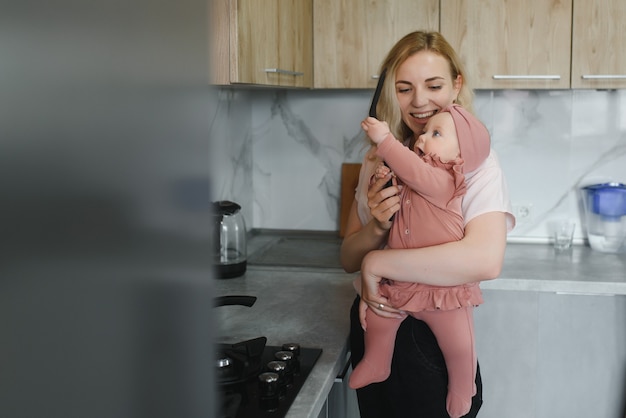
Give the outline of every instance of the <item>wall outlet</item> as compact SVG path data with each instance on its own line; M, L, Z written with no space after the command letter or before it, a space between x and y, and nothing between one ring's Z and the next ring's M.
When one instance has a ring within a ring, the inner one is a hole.
M513 213L516 219L516 224L522 224L527 223L532 221L533 215L533 203L519 203L513 205Z

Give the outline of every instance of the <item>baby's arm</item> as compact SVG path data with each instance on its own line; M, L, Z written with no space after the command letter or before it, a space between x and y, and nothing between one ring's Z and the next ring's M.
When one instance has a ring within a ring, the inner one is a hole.
M390 134L390 131L387 122L376 120L378 119L371 117L367 117L361 124L362 128L368 135L371 140L378 145L383 142L386 137Z

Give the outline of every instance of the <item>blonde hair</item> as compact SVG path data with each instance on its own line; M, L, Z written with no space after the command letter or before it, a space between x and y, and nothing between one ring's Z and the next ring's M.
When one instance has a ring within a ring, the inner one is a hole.
M401 141L414 134L402 120L399 106L396 98L395 75L398 68L407 59L418 52L426 50L443 57L449 63L451 80L454 82L460 74L462 85L458 97L455 102L472 113L473 91L469 88L465 71L454 49L439 32L416 31L406 35L394 45L383 62L380 73L386 72L381 95L376 110L378 119L386 121L389 125L392 134Z

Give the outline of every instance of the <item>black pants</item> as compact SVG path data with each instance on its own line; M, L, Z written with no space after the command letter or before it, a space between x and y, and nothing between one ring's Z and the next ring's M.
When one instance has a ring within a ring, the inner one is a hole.
M401 325L397 334L390 376L385 382L373 384L357 390L360 413L362 418L449 418L445 407L447 392L447 372L443 356L433 333L425 323L409 316ZM351 329L350 338L353 368L362 359L364 351L363 331L360 325L358 315L359 298L358 295L351 309ZM472 407L466 418L475 418L482 404L482 385L479 367L477 369L476 383L477 392L472 401Z

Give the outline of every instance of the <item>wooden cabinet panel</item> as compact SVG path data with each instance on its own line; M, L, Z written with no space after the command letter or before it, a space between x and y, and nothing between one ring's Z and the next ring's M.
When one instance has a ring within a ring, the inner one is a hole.
M279 0L279 20L277 28L278 34L278 46L279 68L302 74L297 76L289 75L282 75L281 86L312 87L313 79L313 0Z
M278 2L274 0L268 0L263 2L247 0L231 0L231 25L230 29L231 67L231 82L238 83L281 85L276 79L271 82L265 79L269 76L263 70L267 68L279 67L278 54Z
M314 88L375 88L380 65L391 47L403 36L415 30L439 30L439 0L314 0Z
M574 2L573 15L572 74L572 88L626 88L626 51L624 47L626 43L626 26L624 22L626 15L626 3L622 0L612 0L604 2L599 2L595 0L577 0Z
M212 20L220 19L213 30L212 55L217 61L212 63L213 73L213 83L218 84L233 84L237 83L274 86L312 87L312 0L213 0L212 10L215 16ZM229 53L226 62L224 56L224 39L228 40ZM228 78L223 74L228 71Z
M229 21L230 15L229 4L229 0L209 0L208 9L210 26L209 43L209 64L210 72L209 79L211 84L218 85L226 85L230 84L230 26Z
M211 83L220 85L241 84L311 88L371 89L375 87L381 62L392 45L405 34L415 30L440 30L460 55L466 66L471 85L474 89L554 89L577 88L626 88L626 26L622 23L626 12L626 2L615 0L600 2L593 0L532 0L523 2L488 0L214 0L210 3L211 35Z
M572 0L537 0L521 1L481 0L441 0L441 32L457 51L466 66L472 87L478 89L561 89L570 87L571 16L572 10Z

